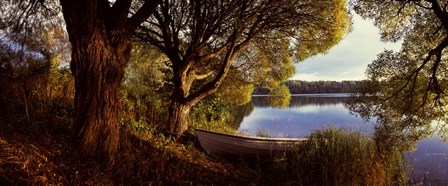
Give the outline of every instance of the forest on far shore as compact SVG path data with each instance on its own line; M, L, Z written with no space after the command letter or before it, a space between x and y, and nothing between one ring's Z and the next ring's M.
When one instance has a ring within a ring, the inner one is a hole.
M284 83L288 88L291 94L299 94L322 93L355 93L360 84L361 81L354 81L350 80L340 81L309 81L293 80L289 80ZM256 86L253 92L253 95L269 94L269 89L264 88L261 86Z

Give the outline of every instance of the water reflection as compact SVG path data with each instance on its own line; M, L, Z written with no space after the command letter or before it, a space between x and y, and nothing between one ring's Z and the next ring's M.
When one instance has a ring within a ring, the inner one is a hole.
M406 153L406 158L410 165L409 169L411 182L414 183L419 183L423 185L448 185L448 144L443 142L439 136L435 136L431 138L419 141L417 147L416 151Z
M340 127L352 130L360 131L364 134L371 135L378 135L378 130L375 134L373 124L365 122L363 119L351 115L344 103L349 99L346 94L327 94L325 95L296 95L291 97L290 106L284 109L281 109L270 106L266 100L266 97L258 96L252 98L252 103L248 104L240 113L240 118L234 126L243 132L251 135L255 135L261 130L268 133L270 137L306 137L314 130L324 128L328 126ZM409 170L410 176L410 183L424 185L448 185L448 144L442 142L439 137L435 136L429 139L421 140L417 145L415 151L406 153L407 160L410 164Z
M308 105L318 105L322 106L331 105L335 105L343 103L349 99L349 94L342 93L344 94L309 94L293 95L292 94L290 103L289 108L294 107L300 107ZM266 98L266 96L255 96L251 98L253 103L256 107L272 107L269 103Z
M266 97L260 96L253 97L254 108L251 114L243 119L238 129L243 132L253 135L262 130L266 130L271 137L306 137L313 131L316 129L321 129L330 126L345 128L346 129L360 131L366 134L372 134L372 129L371 124L367 123L362 119L349 114L349 110L344 107L344 102L348 99L347 94L327 94L323 95L308 95L292 96L289 108L281 109L270 106L266 100Z

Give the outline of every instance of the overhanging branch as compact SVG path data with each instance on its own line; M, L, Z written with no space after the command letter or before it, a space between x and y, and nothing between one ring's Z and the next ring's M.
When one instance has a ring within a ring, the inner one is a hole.
M162 1L163 0L145 0L145 2L143 5L132 17L128 18L127 25L127 30L130 32L135 30L141 23L147 19L155 12L157 7Z

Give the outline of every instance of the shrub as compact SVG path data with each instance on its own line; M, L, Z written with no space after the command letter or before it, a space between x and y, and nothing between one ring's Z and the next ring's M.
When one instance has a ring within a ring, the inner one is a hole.
M215 94L217 95L212 95L202 100L192 107L190 114L189 122L191 127L189 128L194 129L199 128L208 130L226 132L232 131L227 123L229 122L231 117L229 108L226 102L221 98L219 94Z

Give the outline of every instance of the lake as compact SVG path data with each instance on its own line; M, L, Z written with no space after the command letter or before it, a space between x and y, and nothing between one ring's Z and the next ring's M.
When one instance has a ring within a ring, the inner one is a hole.
M373 124L351 114L344 104L349 98L349 94L303 94L299 95L292 95L289 107L282 109L276 108L271 106L267 103L266 96L252 96L253 110L245 116L239 124L238 130L249 135L267 134L271 137L299 138L308 136L312 131L330 126L332 127L358 131L366 135L371 135L374 133ZM415 151L406 153L406 159L413 168L409 167L410 178L413 183L419 182L428 185L444 185L448 184L448 144L443 142L437 135L431 138L422 140L418 143Z

